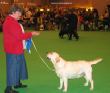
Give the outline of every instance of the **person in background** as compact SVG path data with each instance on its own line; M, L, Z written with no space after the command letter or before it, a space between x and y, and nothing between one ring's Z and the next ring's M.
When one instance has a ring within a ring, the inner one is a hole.
M69 40L72 40L72 36L75 37L76 40L80 39L79 38L77 31L78 18L74 10L70 10L67 18L68 18L69 27L68 25L69 31Z
M25 80L28 79L28 75L27 70L26 63L24 55L23 42L23 40L26 40L32 37L33 36L37 36L41 33L35 31L31 32L28 32L24 33L23 34L22 29L19 23L18 22L18 21L22 15L22 13L23 9L16 5L14 5L10 8L9 13L9 14L6 18L3 24L3 39L4 49L6 56L6 65L7 81L6 88L4 92L5 93L20 93L16 90L14 89L19 88L26 88L27 86L28 85L23 85L21 82L21 80Z

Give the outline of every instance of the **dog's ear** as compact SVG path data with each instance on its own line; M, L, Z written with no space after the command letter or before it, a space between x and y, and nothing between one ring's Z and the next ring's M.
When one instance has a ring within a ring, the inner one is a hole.
M52 54L54 52L46 52L46 54Z
M60 57L57 57L56 59L55 57L56 63L60 62Z

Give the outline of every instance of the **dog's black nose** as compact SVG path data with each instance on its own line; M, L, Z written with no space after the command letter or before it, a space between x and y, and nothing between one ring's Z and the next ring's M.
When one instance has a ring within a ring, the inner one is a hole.
M46 58L49 59L49 57Z

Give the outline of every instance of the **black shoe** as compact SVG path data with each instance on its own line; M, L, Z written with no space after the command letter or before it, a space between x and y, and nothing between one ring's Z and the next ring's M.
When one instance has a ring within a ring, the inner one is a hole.
M69 38L69 40L72 40L72 38Z
M79 39L76 39L77 42Z
M17 91L12 89L8 90L10 89L6 89L4 93L20 93Z
M27 85L23 85L21 82L19 85L14 86L15 89L20 88L27 88Z

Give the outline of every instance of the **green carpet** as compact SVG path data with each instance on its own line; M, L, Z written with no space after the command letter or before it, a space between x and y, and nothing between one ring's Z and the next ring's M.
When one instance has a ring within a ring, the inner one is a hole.
M33 39L37 48L39 52L42 57L51 68L53 68L53 66L51 62L47 59L46 58L46 53L50 51L55 51L59 53L64 59L69 60L77 60L81 59L86 60L93 60L99 57L102 57L103 59L104 60L100 63L96 65L93 65L93 74L94 86L94 90L92 91L89 90L89 87L91 86L85 87L83 85L85 82L84 78L76 79L69 80L69 84L68 91L67 93L110 93L110 32L78 32L80 36L79 42L74 39L71 41L68 40L66 36L65 37L64 39L60 39L58 36L58 32L53 31L49 32L51 31L48 32L41 32L40 36L36 37L33 37ZM24 89L19 89L17 90L21 93L62 93L62 91L57 89L59 85L59 79L56 75L55 72L48 70L41 60L38 55L35 51L33 47L32 46L31 52L33 53L29 54L26 52L25 51L25 55L27 63L29 78L28 80L22 82L28 85L28 88ZM6 84L6 71L5 56L3 50L2 37L2 33L0 33L0 93L4 93L4 91Z

